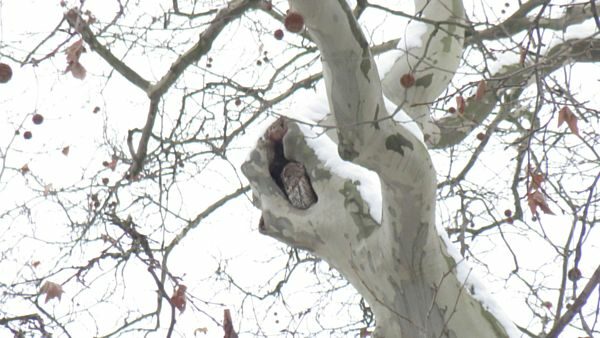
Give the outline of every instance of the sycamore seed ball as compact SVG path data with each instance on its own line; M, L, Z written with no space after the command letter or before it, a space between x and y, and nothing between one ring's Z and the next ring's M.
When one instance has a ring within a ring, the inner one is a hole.
M286 29L291 32L296 33L300 32L303 29L304 25L304 21L303 17L299 13L291 11L286 15L286 17L284 23Z
M277 29L274 33L274 35L275 39L280 40L282 39L284 35L283 30L279 29Z
M11 67L7 64L3 63L0 63L0 83L5 83L9 81L12 77L12 71Z
M33 123L37 125L41 125L39 124L43 123L44 119L43 115L39 114L34 114L32 118Z

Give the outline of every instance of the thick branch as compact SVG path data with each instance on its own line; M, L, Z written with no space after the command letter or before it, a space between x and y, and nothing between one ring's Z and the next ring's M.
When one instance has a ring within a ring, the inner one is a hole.
M400 180L413 185L415 177L420 176L432 169L426 149L416 137L404 127L385 117L389 116L384 104L378 73L368 44L348 5L342 0L330 1L305 0L291 2L292 10L298 11L304 18L309 33L319 48L321 54L330 108L335 116L339 140L338 149L342 157L379 173L383 180ZM402 168L406 175L401 177L389 171L389 167Z
M534 9L540 6L550 3L550 0L530 0L524 4L506 20L490 28L480 31L471 30L467 32L466 46L476 43L481 40L492 40L509 37L521 32L527 30L536 25L541 28L556 30L564 30L569 26L583 22L594 17L592 7L590 2L583 2L566 7L566 13L562 16L558 18L539 18L536 22L536 18L530 18L526 16ZM600 2L595 1L596 7Z
M142 135L138 144L137 152L131 154L133 160L128 173L128 178L134 180L135 180L142 170L147 156L148 147L148 143L152 133L152 131L158 110L159 99L151 99L145 125L142 131ZM130 132L128 136L128 142L131 151L132 145L132 133Z
M581 39L569 40L555 46L546 53L543 63L539 64L528 64L524 66L517 64L504 67L487 82L486 94L480 99L471 98L467 99L467 104L464 113L460 115L450 115L436 121L441 133L440 141L433 147L438 148L445 148L458 144L473 130L479 126L494 110L506 90L516 87L523 87L528 85L537 72L538 76L544 77L569 63L578 62L600 62L600 39Z
M416 45L412 42L402 41L397 44L395 52L383 56L394 64L388 69L382 70L385 74L382 80L383 88L386 97L406 112L420 127L428 145L435 145L439 139L439 131L431 119L429 106L447 87L459 66L463 50L463 41L465 29L465 13L461 1L424 1L420 0L415 2L416 8L423 17L428 19L428 23L411 23L407 26L408 34L416 34L420 39L420 44ZM404 80L413 79L412 83Z
M378 114L384 114L380 84L369 46L361 31L355 23L352 13L346 4L337 0L324 2L318 1L299 1L291 3L292 9L298 11L305 18L305 22L311 36L318 46L321 53L328 94L330 101L330 107L336 118L339 127L340 151L343 157L352 158L358 157L367 140L375 133L375 125L368 123L373 121Z
M16 321L22 322L31 320L36 321L43 323L43 321L41 317L37 314L27 314L29 315L24 315L13 317L8 317L0 318L0 325L6 325L11 322Z
M18 326L19 325L25 326L28 321L33 323L26 325L31 331L32 326L38 331L45 337L51 335L46 329L44 321L40 315L36 313L32 313L34 314L30 314L13 317L8 317L0 318L0 325L8 327L10 330L10 322L18 322ZM18 332L11 329L15 334Z

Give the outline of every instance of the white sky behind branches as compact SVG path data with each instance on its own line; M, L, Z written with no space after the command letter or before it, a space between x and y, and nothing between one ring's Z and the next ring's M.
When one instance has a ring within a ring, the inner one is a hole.
M63 73L67 63L62 47L55 56L36 67L19 67L13 60L0 56L0 61L11 64L14 74L11 82L0 86L0 105L3 114L0 126L0 148L5 161L0 183L0 247L13 247L0 259L0 284L10 284L55 270L56 265L81 265L105 247L101 241L71 246L74 234L66 225L69 221L60 204L69 209L69 217L85 220L86 195L99 187L101 178L108 177L111 183L121 178L128 166L120 165L114 173L103 167L102 162L109 161L113 151L109 144L124 146L128 129L143 127L148 104L146 95L113 72L95 53L84 53L80 60L89 73L83 82ZM308 272L302 270L283 291L289 313L279 301L262 302L225 287L215 273L221 260L235 280L241 280L250 289L274 284L283 273L278 269L286 262L285 246L257 233L258 213L243 196L211 215L174 251L170 259L170 273L182 277L192 298L188 306L198 306L202 311L187 311L178 317L176 333L183 338L199 327L209 327L209 336L219 336L222 331L210 317L221 320L223 308L244 309L247 317L232 319L248 338L257 333L251 323L259 322L266 335L274 338L289 320L308 331L312 322L292 317L316 299L331 297L329 306L318 311L335 315L321 319L324 326L334 327L340 324L337 318L360 319L360 313L345 313L341 302L358 300L352 289L339 279L331 280L341 291L327 296L317 287L321 281ZM205 57L184 75L176 87L198 88L227 76L248 85L262 85L274 69L296 52L301 39L286 31L284 41L276 41L270 33L281 26L260 13L262 27L243 20L231 24L217 41L211 69L205 67ZM76 312L68 329L93 334L106 334L121 318L122 304L134 305L134 311L146 311L155 307L155 284L147 278L136 278L145 274L144 265L133 262L115 270L95 270L86 279L95 282L92 291L75 282L66 283L62 302L51 301L43 307L61 320ZM175 32L150 28L151 16L158 17L172 2L164 0L130 6L121 25L124 33L130 25L141 28L114 38L130 41L138 35L143 37L133 49L118 41L112 49L145 78L156 81L184 49L184 42L192 42L207 23L171 23L182 29ZM197 212L246 182L236 171L254 142L271 120L263 120L233 144L227 156L231 163L217 159L207 159L185 169L180 182L173 186L166 203L177 208L183 217L193 218ZM56 26L65 11L54 1L0 1L0 53L23 57ZM524 327L534 323L527 305L523 303L524 285L515 277L507 278L514 267L508 251L495 234L487 234L470 249L484 265L474 265L473 276L477 274L512 320ZM521 268L534 279L541 278L549 285L557 285L556 256L543 237L564 244L569 216L542 216L541 222L518 222L505 234L514 250L528 257L520 260ZM507 182L512 176L510 162L515 156L496 138L478 160L481 165L468 175L467 181L475 190L484 185L507 202L504 206L491 206L481 201L481 210L492 207L502 210L511 208ZM588 74L600 74L597 65L579 65L568 68L575 92L592 106L598 107L597 80ZM374 43L402 35L397 22L381 21L381 13L367 12L361 22ZM162 223L174 231L182 222L156 208L135 206L122 210L157 231ZM509 6L506 14L499 14L505 2L494 2L490 8L474 0L465 4L470 16L480 18L486 16L492 24L509 15L514 8ZM446 150L432 153L441 179L461 169L468 157L451 157ZM88 1L85 6L103 23L110 21L118 9L113 1ZM563 32L557 32L553 42L568 37L581 37L595 30L594 22L589 21ZM461 203L455 197L438 204L440 223L454 216ZM274 108L270 113L286 115L313 93L307 90L299 92L297 99ZM582 271L593 271L600 255L600 245L594 244L581 261ZM122 206L133 202L133 197L146 193L155 194L157 188L145 183L129 186L131 200L123 194ZM173 88L160 108L166 112L179 110L182 92ZM31 304L12 299L2 306L15 313L31 313ZM40 286L24 283L14 287L14 292L36 294ZM456 150L471 152L477 143L474 134ZM297 64L309 64L309 71L317 71L321 65L308 55ZM519 58L516 54L500 55L495 67ZM60 39L52 38L35 56L43 56ZM30 121L33 113L42 113L46 121L38 127ZM582 131L600 130L597 121L579 125ZM168 131L175 114L167 114L159 123ZM266 50L271 61L260 68L254 66ZM53 276L51 280L62 281L74 272L68 269ZM452 84L458 86L478 75L466 73ZM90 236L98 238L109 229L93 228ZM211 106L215 114L223 109L223 102L215 101ZM225 1L206 1L207 9L221 6ZM410 12L412 7L398 1L394 8ZM543 289L539 298L554 300L554 294ZM581 187L574 174L564 185ZM23 175L17 170L26 164L34 175ZM600 243L598 232L591 232L589 243ZM190 103L188 111L201 110L201 102ZM115 275L129 280L125 285L115 285ZM34 134L31 140L23 140L22 133L28 129ZM281 86L297 80L284 75L280 81ZM324 263L314 265L325 274L330 273ZM532 230L540 235L533 238L522 234ZM31 268L30 262L42 261L38 269ZM68 157L60 153L67 145L70 149ZM61 193L43 196L44 189ZM483 213L479 221L494 221ZM250 313L251 305L263 312ZM150 336L162 337L164 330ZM371 20L380 20L378 25L370 25ZM168 323L167 313L160 322ZM107 326L97 328L95 321ZM574 81L588 76L588 81ZM372 211L378 213L375 201ZM111 302L102 301L110 295Z

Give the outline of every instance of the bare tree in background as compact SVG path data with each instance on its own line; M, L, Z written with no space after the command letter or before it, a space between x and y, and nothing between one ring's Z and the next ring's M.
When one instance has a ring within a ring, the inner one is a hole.
M56 3L56 13L46 13L44 31L7 31L7 17L32 17L2 3L2 40L0 44L0 87L7 92L24 78L41 93L59 90L75 78L98 98L71 98L89 120L96 119L97 137L74 139L61 109L36 102L33 111L18 110L18 96L0 97L6 108L1 148L0 297L0 334L22 336L166 336L219 335L209 328L222 325L227 336L367 336L374 328L379 336L465 336L476 331L485 336L505 336L507 332L478 300L478 290L454 275L454 265L463 263L449 257L433 226L442 226L467 262L486 275L490 290L511 289L522 319L513 317L524 336L594 335L599 335L598 186L600 175L598 98L594 96L600 58L598 3L586 1L466 2L416 1L417 11L408 13L392 6L360 0L347 9L344 1L294 1L291 6L309 29L298 28L285 1L163 1L160 6L128 1ZM383 218L373 219L356 183L326 167L308 144L311 124L290 122L283 140L285 158L303 164L319 201L304 211L294 209L271 177L260 141L245 169L263 213L262 232L292 245L291 249L271 243L271 258L255 257L260 281L231 267L243 257L213 257L194 244L213 227L226 247L239 238L249 242L259 241L257 213L242 224L231 224L227 217L245 207L249 216L252 194L240 171L254 125L293 112L295 94L307 94L322 80L321 59L325 64L329 103L334 118L323 123L326 132L337 136L341 157L377 171L382 182ZM399 112L383 108L383 93L411 117L424 133L426 146L391 117ZM74 166L70 159L85 159L78 172L59 183L48 172L51 164ZM403 54L406 62L395 62L380 81L372 57ZM406 46L405 23L421 27L421 46ZM454 60L439 55L441 42L458 55ZM136 102L123 111L123 97ZM201 259L214 260L207 272ZM52 79L48 87L34 76ZM55 133L45 135L42 128L55 128ZM464 17L453 10L465 7Z

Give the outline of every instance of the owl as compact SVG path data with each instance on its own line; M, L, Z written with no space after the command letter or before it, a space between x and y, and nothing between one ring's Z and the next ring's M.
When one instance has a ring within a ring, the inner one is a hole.
M267 130L264 135L264 139L267 140L267 159L269 166L269 171L271 176L279 188L283 191L291 205L300 209L306 209L317 201L317 197L311 185L310 180L303 165L300 163L289 160L285 157L283 139L288 130L287 121L284 117L279 117Z
M317 197L313 189L308 176L304 167L301 163L291 161L285 165L280 176L284 191L290 203L293 206L299 209L306 209L317 202Z

